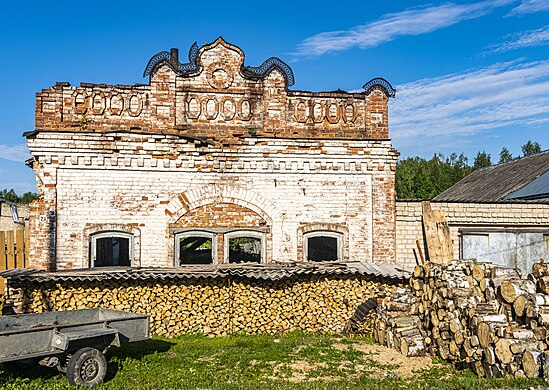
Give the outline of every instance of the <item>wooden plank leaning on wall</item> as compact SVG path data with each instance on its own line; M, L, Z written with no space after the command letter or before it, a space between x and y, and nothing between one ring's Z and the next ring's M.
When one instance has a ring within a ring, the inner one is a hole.
M431 262L439 264L449 264L453 257L453 245L447 220L443 211L441 210L432 210L431 205L429 201L424 201L422 204L423 226L426 240L428 258Z

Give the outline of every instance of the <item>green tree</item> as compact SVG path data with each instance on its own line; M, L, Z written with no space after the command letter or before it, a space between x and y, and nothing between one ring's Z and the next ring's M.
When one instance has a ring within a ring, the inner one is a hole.
M3 189L5 190L0 191L0 198L2 198L10 202L17 202L19 201L19 197L18 196L13 189L7 190L8 189Z
M492 165L491 159L491 155L486 153L485 151L479 151L476 156L474 162L473 167L474 169L478 169L490 166Z
M512 155L509 150L505 147L503 147L499 155L500 156L499 161L500 165L501 163L505 163L513 160L514 159Z
M533 142L529 139L528 142L522 146L522 150L523 154L524 157L530 155L541 152L541 147L539 143L537 142Z
M440 154L436 154L429 160L419 157L411 157L401 160L397 163L396 180L396 189L398 198L403 199L429 199L437 195L447 189L473 171L473 168L469 166L467 157L462 154L458 155L454 153L446 158Z
M38 199L37 193L27 192L20 196L12 189L9 190L5 189L0 191L0 198L1 198L7 201L17 203L29 203L33 201L34 200Z
M37 194L32 192L24 192L20 197L19 202L22 203L29 203L35 200L37 200L39 199Z

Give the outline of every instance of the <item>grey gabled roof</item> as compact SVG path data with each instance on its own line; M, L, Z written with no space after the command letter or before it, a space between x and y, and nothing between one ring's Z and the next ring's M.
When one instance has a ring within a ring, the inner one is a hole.
M492 166L475 171L433 199L434 201L461 202L496 202L513 200L518 197L508 197L531 183L549 171L549 150L509 162ZM548 185L548 180L541 182ZM534 194L530 193L530 197Z

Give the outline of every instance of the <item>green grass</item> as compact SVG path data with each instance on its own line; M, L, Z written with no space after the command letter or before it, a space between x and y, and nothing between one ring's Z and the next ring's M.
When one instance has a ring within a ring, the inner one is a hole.
M489 379L479 379L469 370L457 371L446 363L438 362L427 370L418 369L411 377L405 378L393 375L398 366L391 364L383 364L376 360L376 355L357 348L373 341L361 338L343 339L333 336L292 334L281 336L252 336L236 335L228 337L210 338L198 335L186 335L171 339L157 337L150 341L125 345L120 348L114 348L108 353L109 366L106 381L100 388L113 389L306 389L472 389L540 387L546 383L541 380L518 380L511 378ZM61 389L70 388L64 376L54 370L36 366L30 366L11 373L0 371L0 389Z

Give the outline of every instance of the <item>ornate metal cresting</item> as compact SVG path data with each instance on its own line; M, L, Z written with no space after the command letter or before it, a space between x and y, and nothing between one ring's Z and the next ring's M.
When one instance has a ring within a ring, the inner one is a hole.
M173 71L181 75L186 76L191 75L200 69L198 54L200 49L196 41L191 47L188 54L189 62L185 63L179 62L177 49L171 49L171 52L163 51L156 54L149 60L143 74L143 77L150 76L154 73L157 68L164 64L168 65ZM280 59L276 57L270 57L259 66L255 67L242 65L240 70L243 76L253 79L260 79L264 78L274 69L278 69L282 74L286 82L287 87L294 85L295 81L293 72L290 66ZM382 91L389 97L396 97L396 91L388 81L382 78L375 78L367 82L363 87L367 95L373 90L377 89Z
M148 61L142 77L151 76L157 68L163 64L167 64L171 68L177 73L185 76L191 74L199 69L198 58L198 54L199 48L196 42L191 47L188 55L189 63L179 63L177 56L177 49L172 49L171 52L163 51L156 54ZM259 67L242 66L241 70L242 74L250 78L260 79L266 77L272 69L279 69L282 73L288 86L294 85L295 81L292 69L283 61L276 57L272 57L264 61Z
M376 89L380 89L387 94L388 97L395 97L396 95L396 91L388 81L382 78L374 78L365 84L363 87L367 95L368 94L373 90Z
M289 65L288 65L283 61L276 57L271 57L263 62L260 66L256 67L243 66L241 70L243 74L249 77L256 78L263 78L268 75L271 70L275 68L279 69L283 74L288 86L292 86L295 82L293 72Z
M178 53L177 49L172 49L171 52L163 51L156 54L149 60L143 74L143 77L151 76L155 69L165 63L176 72L183 75L189 74L198 70L197 56L199 48L196 41L191 47L188 54L189 62L187 63L180 63L178 59Z
M188 74L197 71L198 69L197 57L199 49L197 42L194 42L189 51L188 56L189 62L183 64L178 62L177 71L182 74Z

